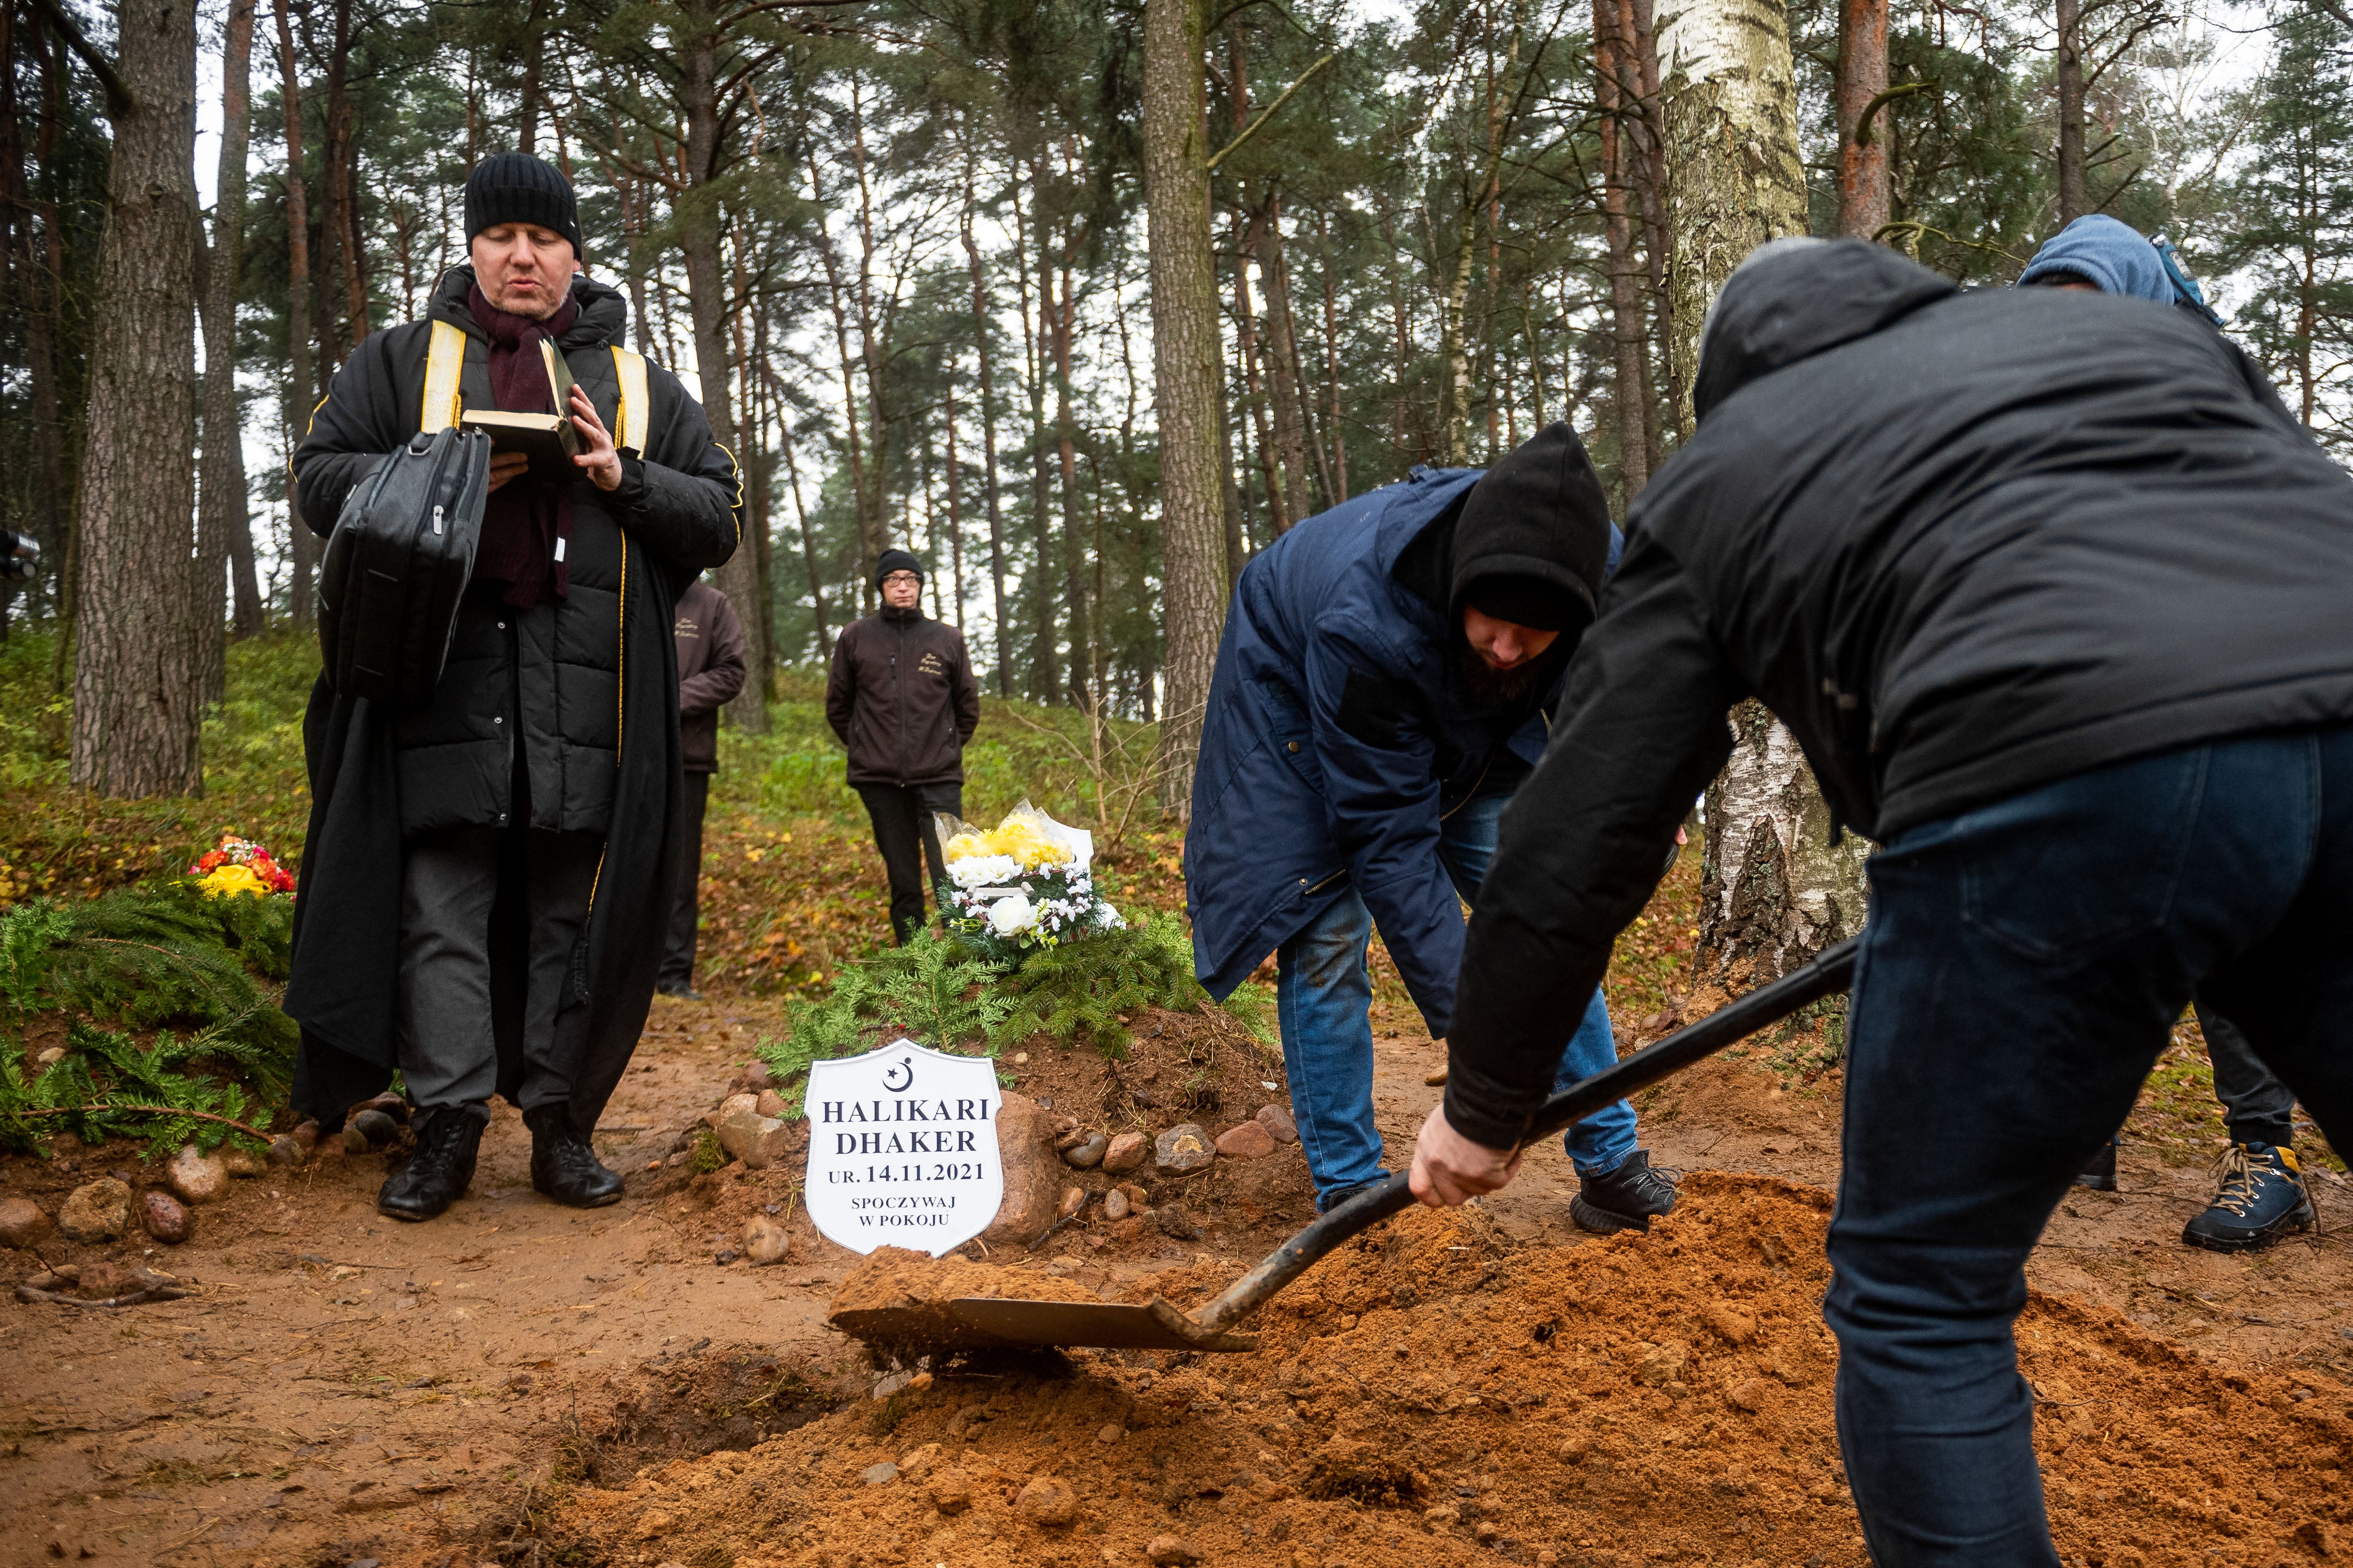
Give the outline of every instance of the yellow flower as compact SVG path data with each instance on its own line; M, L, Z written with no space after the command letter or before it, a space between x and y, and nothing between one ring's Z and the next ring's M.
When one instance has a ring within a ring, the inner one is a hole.
M244 864L229 863L218 867L200 880L198 886L206 897L216 898L237 896L266 897L270 889L257 873Z

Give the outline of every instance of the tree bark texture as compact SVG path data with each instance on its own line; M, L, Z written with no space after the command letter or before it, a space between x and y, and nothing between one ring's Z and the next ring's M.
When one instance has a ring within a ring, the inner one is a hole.
M216 601L226 557L236 634L242 639L262 630L262 614L255 567L243 458L241 421L235 384L237 289L241 268L250 116L249 71L256 0L230 0L224 47L223 122L211 245L202 309L206 350L198 526L198 582L208 697L217 701L223 691L225 650Z
M1698 975L1748 985L1772 980L1863 927L1865 913L1863 864L1871 845L1851 832L1833 846L1830 813L1792 735L1760 705L1749 700L1733 711L1736 748L1707 795Z
M720 161L716 16L709 0L696 0L686 10L684 104L687 121L685 163L688 186L678 204L676 220L684 261L701 397L715 441L733 458L739 449L729 386L728 324L722 250L724 227L718 193L712 189ZM740 538L735 552L714 576L744 626L765 624L765 607L759 601L757 552ZM765 734L768 728L765 679L745 680L742 692L726 705L731 720L749 733Z
M968 151L960 227L972 288L972 320L976 351L986 513L988 528L992 597L995 680L997 694L1002 700L1012 696L1010 622L1007 597L1005 544L995 431L996 401L992 363L991 333L992 312L984 263L974 228L974 215L977 205L976 172Z
M1316 510L1310 488L1303 399L1281 228L1280 190L1268 193L1263 219L1260 226L1257 258L1265 304L1266 339L1263 346L1268 363L1274 446L1282 474L1286 512L1294 523Z
M1629 94L1624 90L1631 44L1621 33L1618 0L1594 0L1594 40L1607 255L1609 278L1614 370L1613 395L1618 430L1621 512L1646 485L1649 475L1648 387L1645 368L1646 331L1629 216L1627 166L1630 153L1621 120Z
M275 9L287 158L285 176L289 255L289 336L290 368L284 400L284 420L289 453L303 435L319 397L312 357L307 185L305 182L299 70L290 23L291 0L279 0ZM297 513L294 481L290 463L285 479L289 525L289 616L296 627L310 626L313 614L311 582L317 553L315 541Z
M1835 96L1839 140L1840 233L1849 237L1874 240L1891 217L1890 168L1884 110L1872 115L1872 123L1865 125L1864 117L1888 85L1888 0L1841 0L1840 10L1840 65Z
M1204 23L1199 0L1146 0L1142 119L1148 216L1148 269L1153 331L1155 402L1160 440L1166 700L1161 731L1160 805L1181 821L1187 820L1202 720L1227 605L1229 577L1220 478L1222 342L1210 237L1209 184L1204 142Z
M2085 121L2081 0L2055 0L2057 55L2055 65L2058 119L2058 199L2060 226L2065 226L2085 213Z
M200 741L201 690L191 558L195 503L193 466L174 457L195 449L196 384L193 296L201 222L193 176L196 34L194 0L123 0L118 8L118 68L135 101L114 123L106 216L93 297L108 303L95 317L89 366L88 447L78 509L82 553L69 774L75 784L111 797L201 793Z
M1703 321L1724 281L1751 250L1771 239L1807 232L1807 193L1798 138L1796 87L1786 9L1779 0L1682 0L1681 8L1660 15L1656 43L1664 72L1670 176L1667 205L1673 258L1667 279L1674 328L1669 353L1679 395L1673 416L1686 439L1694 424L1690 401Z

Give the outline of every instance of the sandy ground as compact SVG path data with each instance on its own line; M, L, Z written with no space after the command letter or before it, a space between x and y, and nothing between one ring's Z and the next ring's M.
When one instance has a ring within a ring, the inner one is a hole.
M503 1108L489 1131L473 1194L441 1221L406 1226L375 1213L382 1155L338 1159L237 1183L185 1245L144 1258L196 1283L190 1299L115 1310L0 1303L0 1564L84 1561L182 1564L431 1564L548 1561L535 1522L572 1487L622 1484L649 1463L760 1443L874 1391L878 1374L857 1348L822 1326L823 1305L852 1259L796 1224L793 1254L770 1268L716 1261L754 1208L794 1220L791 1173L651 1170L722 1094L776 1013L760 1004L663 1002L598 1134L600 1152L630 1177L623 1203L586 1215L549 1205L529 1190L527 1132ZM2117 1195L2082 1194L2067 1204L2032 1268L2035 1285L2116 1310L2209 1360L2337 1388L2353 1368L2353 1276L2346 1268L2353 1192L2333 1175L2318 1184L2324 1233L2246 1258L2190 1252L2175 1238L2209 1194L2203 1171L2168 1164L2127 1143ZM1717 1061L1647 1097L1645 1141L1658 1163L1835 1184L1837 1075L1793 1094L1751 1066ZM1064 1237L1077 1262L1114 1280L1165 1268L1239 1267L1262 1248L1266 1226L1230 1225L1184 1247ZM1488 1205L1494 1221L1520 1240L1567 1241L1571 1173L1556 1144L1532 1155L1524 1181ZM1428 1039L1382 1038L1377 1109L1395 1158L1439 1093L1422 1081L1439 1056ZM0 1162L0 1194L29 1194L53 1207L72 1186L136 1156L119 1146L74 1153L72 1172L19 1158ZM46 1259L142 1259L145 1244L82 1247L44 1244ZM0 1251L0 1270L12 1281L40 1266L34 1257Z

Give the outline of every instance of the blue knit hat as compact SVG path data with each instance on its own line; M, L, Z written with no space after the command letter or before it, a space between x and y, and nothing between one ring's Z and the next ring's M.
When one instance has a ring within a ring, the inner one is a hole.
M2220 322L2195 281L2189 277L2164 239L2149 239L2116 218L2094 214L2080 217L2042 246L2017 279L2020 288L2078 277L2106 293L2126 295L2186 309L2211 321Z

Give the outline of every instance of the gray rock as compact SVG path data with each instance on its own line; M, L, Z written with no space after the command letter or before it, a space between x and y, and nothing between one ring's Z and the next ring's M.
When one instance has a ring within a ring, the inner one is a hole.
M1053 1119L1043 1114L1033 1100L1009 1090L1002 1095L996 1128L1004 1179L1003 1197L997 1215L980 1239L991 1249L1006 1245L1026 1247L1056 1216L1056 1209L1068 1173L1054 1148Z
M786 1158L786 1124L776 1117L761 1114L756 1096L736 1094L724 1102L713 1132L723 1150L752 1170L766 1169Z
M1155 1143L1155 1163L1163 1174L1181 1174L1206 1168L1215 1158L1215 1146L1205 1130L1197 1123L1186 1122L1159 1132Z
M1202 1235L1199 1226L1194 1223L1182 1207L1172 1203L1161 1205L1153 1214L1153 1221L1164 1234L1179 1240L1196 1240Z
M1092 1169L1101 1164L1109 1148L1110 1140L1103 1132L1094 1131L1081 1142L1064 1150L1061 1156L1067 1163L1077 1169Z
M400 1125L407 1125L411 1120L411 1110L402 1096L387 1092L377 1096L364 1104L360 1109L378 1111Z
M27 1199L17 1197L0 1200L0 1244L14 1248L29 1248L52 1227L49 1217L37 1205Z
M242 1147L225 1147L221 1152L220 1157L225 1170L232 1179L248 1179L258 1177L265 1173L268 1167L261 1157Z
M371 1147L383 1147L397 1138L400 1124L382 1110L372 1108L361 1110L350 1118L348 1126L361 1132Z
M1106 1220L1116 1221L1128 1217L1132 1207L1129 1198L1124 1191L1115 1188L1104 1194L1103 1213Z
M346 1125L332 1142L347 1155L356 1156L367 1153L374 1146L365 1131L355 1125Z
M179 1198L193 1205L218 1200L227 1192L229 1177L224 1163L217 1155L204 1155L194 1144L185 1145L164 1168L164 1182Z
M152 1190L142 1195L141 1218L147 1234L159 1242L171 1246L180 1245L192 1236L195 1226L195 1215L189 1208L166 1193Z
M122 1182L104 1177L76 1188L69 1196L57 1216L58 1228L67 1238L77 1242L92 1243L120 1239L124 1234L129 1222L131 1191Z
M290 1134L280 1134L272 1139L269 1155L269 1163L284 1167L299 1166L308 1154L307 1147L297 1138Z
M1290 1144L1298 1142L1299 1139L1294 1117L1286 1107L1277 1104L1270 1104L1261 1108L1256 1114L1256 1118L1274 1137L1278 1143Z
M878 1486L887 1484L899 1477L900 1469L896 1464L885 1461L871 1466L861 1473L861 1479L867 1486Z
M1144 1133L1130 1131L1118 1134L1110 1141L1102 1162L1102 1168L1108 1173L1122 1173L1139 1168L1151 1153L1152 1141Z

